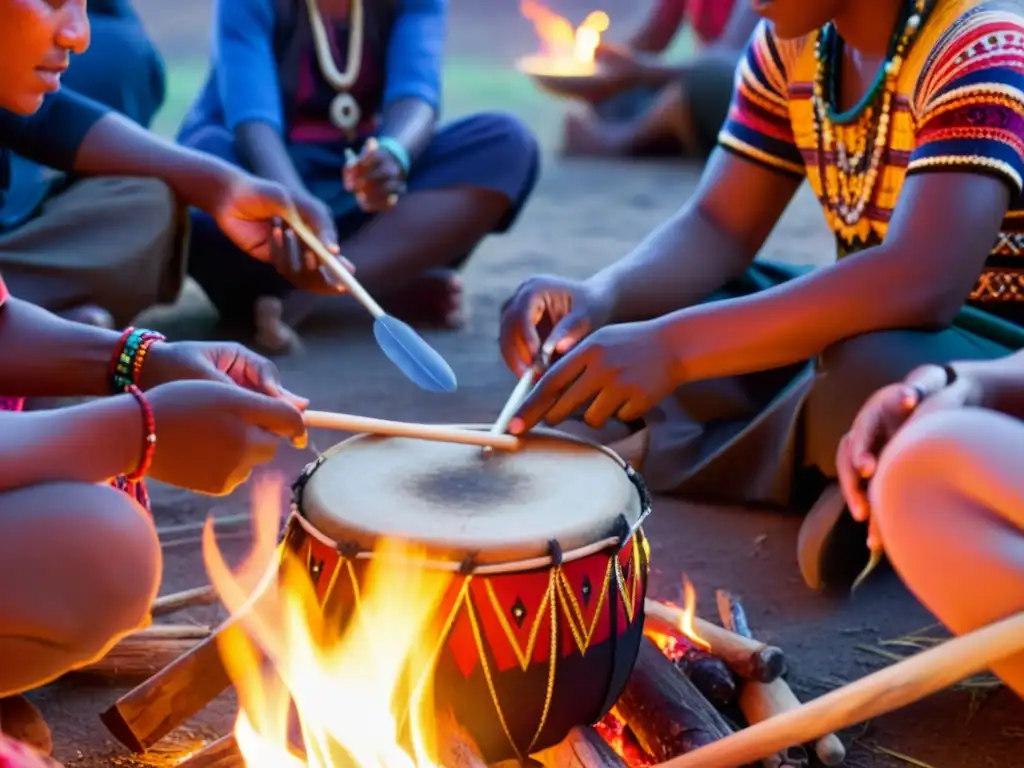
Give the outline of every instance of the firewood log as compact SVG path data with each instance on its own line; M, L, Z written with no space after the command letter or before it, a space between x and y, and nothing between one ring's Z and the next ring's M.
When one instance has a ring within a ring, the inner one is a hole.
M533 759L546 768L626 768L626 763L604 740L593 727L586 726L574 728L565 739L557 745L534 755Z
M184 760L177 764L174 768L244 768L245 762L239 750L233 734L221 738L211 743L199 750L191 754Z
M693 684L657 647L652 641L644 637L634 667L615 708L646 752L659 762L667 760L722 738L733 731L718 712Z

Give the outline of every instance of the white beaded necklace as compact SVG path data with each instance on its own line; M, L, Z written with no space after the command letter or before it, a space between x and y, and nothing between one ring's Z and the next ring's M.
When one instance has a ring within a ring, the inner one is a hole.
M363 0L352 0L349 21L349 37L345 72L340 71L337 67L324 20L316 0L306 0L319 68L324 78L332 88L338 92L332 101L329 110L330 122L351 136L358 126L362 116L358 103L349 91L358 79L361 65L364 33L363 14Z

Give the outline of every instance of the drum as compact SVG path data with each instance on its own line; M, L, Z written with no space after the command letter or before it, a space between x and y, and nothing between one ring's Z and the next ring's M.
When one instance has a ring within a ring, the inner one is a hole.
M306 566L322 603L357 610L360 580L382 537L413 542L426 553L416 567L445 569L454 574L438 618L435 690L475 739L488 762L518 758L559 743L573 727L597 722L614 705L633 667L642 633L650 554L641 526L652 506L641 477L610 450L551 430L532 432L518 452L486 455L477 447L362 434L339 444L308 465L293 487L293 510L284 543Z

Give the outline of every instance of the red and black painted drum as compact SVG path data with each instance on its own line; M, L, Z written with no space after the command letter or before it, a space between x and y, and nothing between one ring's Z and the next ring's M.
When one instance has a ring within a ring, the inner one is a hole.
M304 562L325 610L337 611L339 623L347 623L357 602L365 570L382 538L413 542L427 553L417 567L446 569L454 575L437 614L434 691L471 733L489 762L521 757L559 743L573 727L596 722L613 706L634 664L642 634L650 554L641 526L652 506L641 477L610 450L556 432L541 430L529 435L520 451L483 456L477 447L362 435L339 444L308 466L294 486L294 510L285 545Z

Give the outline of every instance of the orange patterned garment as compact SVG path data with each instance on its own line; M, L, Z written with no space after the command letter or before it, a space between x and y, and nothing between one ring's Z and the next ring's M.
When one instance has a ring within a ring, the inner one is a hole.
M836 236L840 257L883 241L906 174L945 171L990 174L1003 179L1012 192L1011 207L971 298L974 303L1024 301L1024 68L1024 9L1000 0L936 0L912 45L896 82L888 142L882 155L877 184L860 220L848 225L823 195L823 177L829 189L836 189L837 159L826 154L812 105L812 88L817 75L816 46L819 33L788 42L776 38L767 23L760 23L737 73L733 105L718 140L725 149L786 174L806 179L821 201L828 222ZM859 138L848 133L864 129L858 124L834 125L835 131L845 131L844 145L855 146Z

